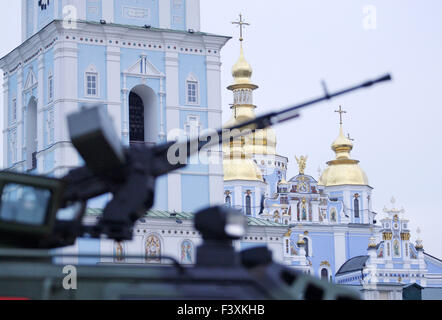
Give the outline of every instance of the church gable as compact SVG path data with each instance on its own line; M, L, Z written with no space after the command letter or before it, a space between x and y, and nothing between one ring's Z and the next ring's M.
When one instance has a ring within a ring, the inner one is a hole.
M37 84L37 79L34 72L32 68L29 69L28 75L25 82L24 89L25 90L29 89L33 87Z
M153 77L157 78L160 77L164 77L164 76L148 59L146 55L142 55L136 62L135 64L134 64L125 71L125 73L133 75L144 76Z

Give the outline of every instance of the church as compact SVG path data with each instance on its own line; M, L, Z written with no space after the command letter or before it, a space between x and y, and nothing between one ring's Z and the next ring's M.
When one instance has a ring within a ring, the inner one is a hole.
M126 146L141 144L152 145L167 141L168 133L178 128L186 132L195 132L222 127L221 76L221 49L231 38L200 31L200 0L22 0L22 44L0 60L4 78L4 129L3 133L5 166L12 170L58 177L84 163L69 141L66 116L85 107L99 105L113 118L115 128ZM277 138L274 129L261 130L224 146L218 164L195 163L158 180L155 208L135 225L133 241L123 243L101 240L81 239L72 247L62 250L66 253L96 254L97 258L64 258L58 262L67 264L108 263L166 264L162 256L174 257L185 266L195 264L195 248L201 243L201 237L193 227L193 215L198 209L221 204L240 210L248 217L248 234L234 244L238 250L264 245L271 249L275 260L299 271L361 291L366 299L402 299L403 287L416 286L423 288L442 288L442 261L425 252L422 241L410 242L410 231L403 209L397 209L395 198L381 215L372 210L372 187L358 161L350 158L354 143L344 133L343 115L345 111L340 107L338 111L341 118L337 139L330 146L336 157L327 163L328 167L316 179L307 173L308 156L296 157L300 173L292 178L286 176L290 158L277 154ZM256 108L252 93L260 88L252 82L253 71L244 53L242 29L246 24L241 15L238 23L241 31L239 57L232 70L233 82L228 88L233 94L232 116L224 128L254 118ZM94 224L101 212L99 201L90 203L85 223ZM139 260L125 258L139 255ZM100 258L109 254L115 258Z

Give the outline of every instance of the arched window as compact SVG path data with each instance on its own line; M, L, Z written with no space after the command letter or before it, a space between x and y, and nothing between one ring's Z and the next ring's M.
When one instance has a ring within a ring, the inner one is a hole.
M189 240L184 240L181 244L181 249L180 247L181 252L180 253L181 259L181 263L186 264L193 264L194 258L194 248L193 243Z
M297 207L297 221L300 221L300 202L298 202Z
M113 254L114 258L114 262L119 263L124 262L124 257L125 253L124 250L124 246L122 242L115 242L114 245L114 252Z
M47 90L48 101L51 102L53 101L54 92L53 79L52 73L49 73L48 79Z
M157 98L155 93L152 88L144 85L137 85L129 92L129 110L128 119L129 121L128 126L131 144L157 144L159 132L158 125L158 115Z
M91 64L87 69L85 73L84 88L84 95L87 97L99 97L99 74L95 67Z
M326 280L328 280L329 275L328 274L328 270L326 268L322 268L324 269L321 269L321 279Z
M331 222L335 222L337 221L336 217L337 215L336 208L332 208L330 214L330 218Z
M130 140L132 143L141 142L145 142L144 118L144 107L142 99L135 93L131 92L129 96L129 108L130 130Z
M37 103L35 99L31 98L28 105L26 113L26 148L27 160L26 164L28 170L33 170L37 168Z
M305 243L305 248L307 258L309 255L310 257L309 246L309 239L305 237L304 239L303 239Z
M191 74L190 74L186 80L186 100L187 104L192 105L199 105L199 82L195 75Z
M246 215L250 215L252 214L251 207L251 196L248 194L247 194L245 199L246 205Z
M359 202L358 195L355 195L354 202L354 216L355 218L359 218L360 217L360 213L359 210L360 210L359 206Z
M307 220L307 210L305 206L303 206L302 209L302 220L305 221Z
M400 245L398 240L395 240L393 244L393 249L394 257L400 257L401 253L400 255Z
M226 195L225 202L227 207L231 207L232 203L231 205L231 198L229 194L227 197Z

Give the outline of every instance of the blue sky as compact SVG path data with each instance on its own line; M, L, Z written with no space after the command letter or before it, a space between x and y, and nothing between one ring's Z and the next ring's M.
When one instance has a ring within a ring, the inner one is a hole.
M333 0L275 0L270 2L251 0L201 0L202 31L238 37L238 29L230 23L242 12L246 20L252 24L245 32L245 55L254 69L253 81L261 87L254 95L258 113L268 112L322 94L320 80L326 80L331 91L390 71L395 79L392 83L349 95L329 103L318 105L306 111L301 119L277 127L279 153L290 158L289 177L298 173L294 155L309 155L306 172L317 178L318 167L325 169L325 163L335 157L329 146L338 135L339 117L333 112L341 104L348 113L344 118L344 129L356 140L352 158L360 160L374 190L373 197L375 211L382 217L382 210L392 196L396 197L398 207L404 206L415 239L416 229L420 225L425 247L428 253L442 258L441 240L442 210L438 200L441 193L442 165L442 107L442 1L434 0L419 1L413 0ZM1 37L0 56L5 55L21 42L20 1L9 1L0 14ZM236 39L232 39L222 52L222 86L227 87L232 81L230 71L239 54L239 46ZM369 31L364 28L364 8L370 5L376 8L377 28ZM229 105L232 101L231 92L223 90L224 122L230 117ZM0 89L0 104L4 100Z
M396 206L406 208L405 217L409 219L413 240L418 226L422 229L422 236L427 252L442 258L441 240L442 212L439 200L442 190L442 141L442 1L385 0L333 0L277 0L269 2L248 0L226 0L222 1L202 0L202 30L239 37L237 27L230 24L241 11L251 26L245 30L245 55L254 69L253 81L261 87L254 93L258 113L263 113L322 94L321 79L326 80L330 90L335 90L390 71L394 78L393 82L343 97L332 102L318 105L304 112L300 120L276 127L279 153L288 157L290 161L289 177L297 174L295 155L309 155L306 171L317 178L318 167L325 168L326 162L335 158L330 146L338 134L339 116L333 112L341 105L349 113L344 116L344 130L354 138L353 158L360 160L373 188L373 208L382 218L384 205L390 206L392 195L397 199ZM225 88L232 80L230 70L238 56L239 46L236 39L230 41L222 53L223 68L222 83ZM368 31L363 26L365 6L375 6L377 16L377 29ZM231 115L227 104L232 102L231 93L223 91L224 121Z

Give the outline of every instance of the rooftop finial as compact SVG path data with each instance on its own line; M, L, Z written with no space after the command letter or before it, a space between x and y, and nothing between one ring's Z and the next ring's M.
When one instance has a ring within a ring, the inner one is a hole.
M342 106L339 106L339 110L336 110L335 112L340 114L340 124L342 128L343 122L343 114L345 114L348 112L344 110L343 111Z
M299 173L300 175L304 175L305 173L306 165L308 158L308 156L301 156L299 160L297 156L295 156L295 158L298 164L299 168Z
M244 40L243 35L243 30L244 26L250 26L250 24L244 21L243 18L242 14L240 12L239 17L239 21L235 21L231 23L239 26L240 28L240 36L239 41L242 42Z

